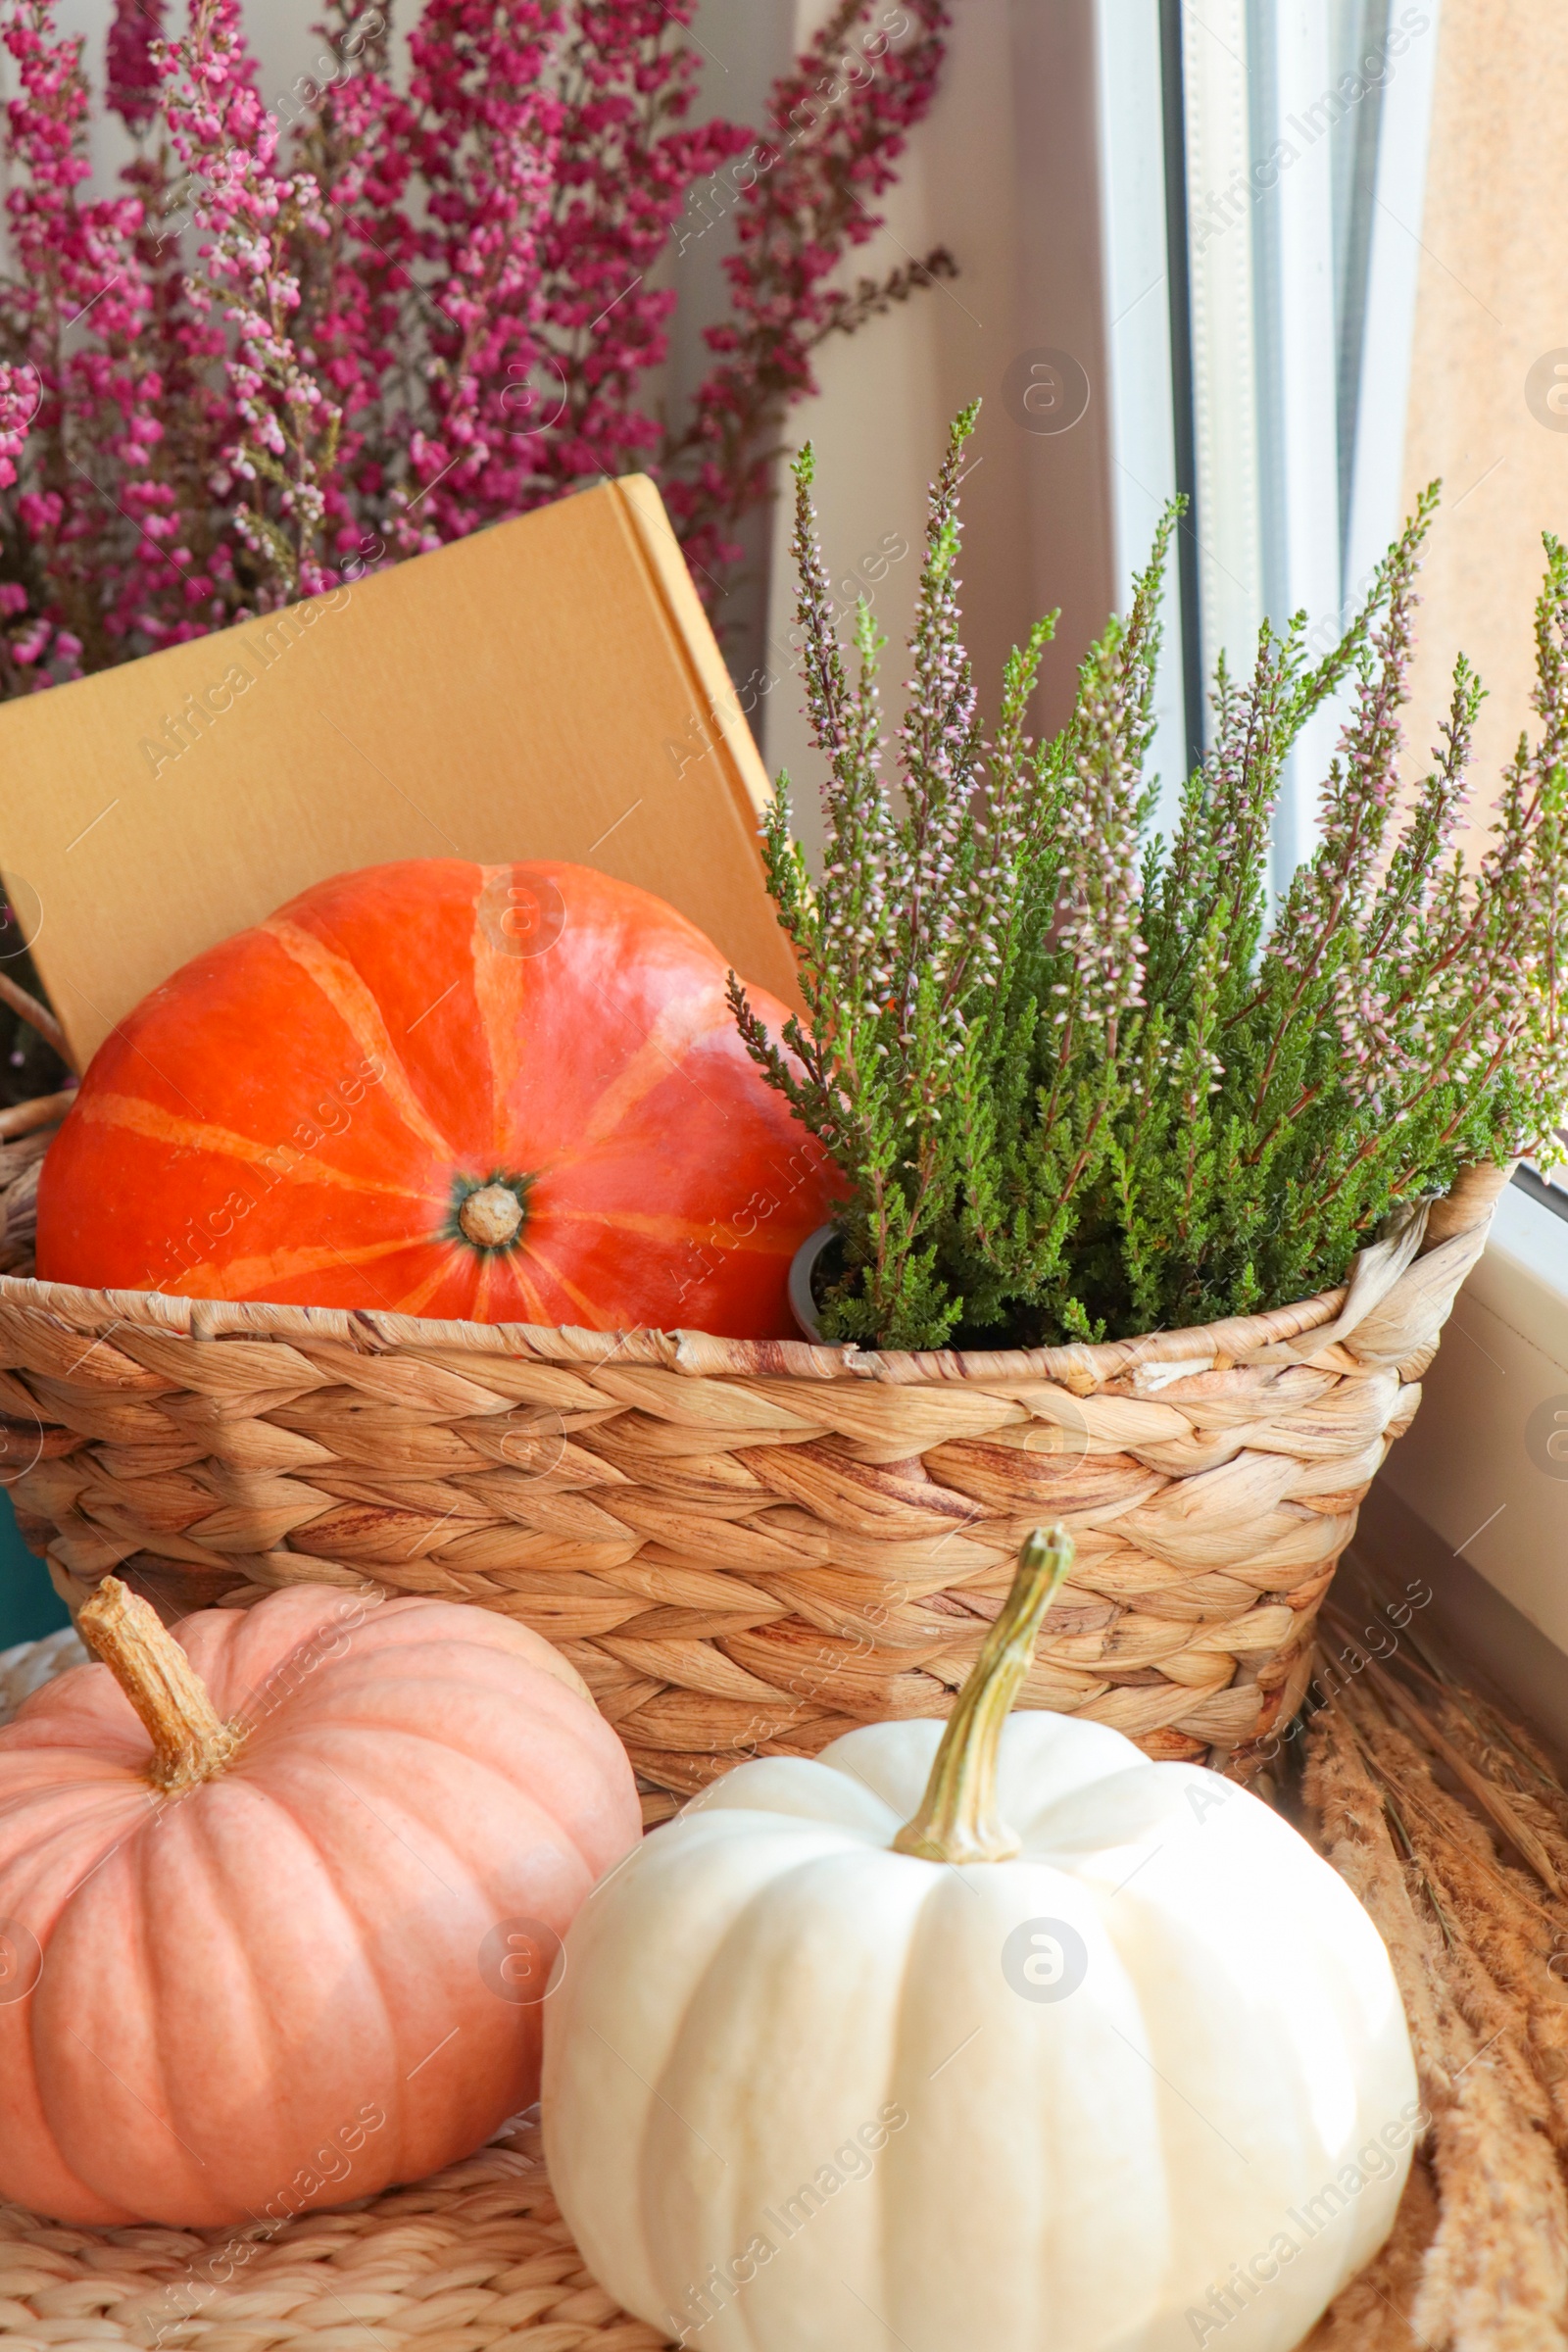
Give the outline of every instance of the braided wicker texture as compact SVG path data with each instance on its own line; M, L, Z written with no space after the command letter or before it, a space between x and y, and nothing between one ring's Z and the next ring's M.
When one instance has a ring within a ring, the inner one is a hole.
M43 1158L59 1127L54 1125L8 1133L5 1124L6 1113L0 1113L0 1270L27 1275L32 1272L35 1243L37 1191ZM30 1111L32 1105L22 1105L20 1111ZM11 1116L14 1123L19 1113L14 1109Z
M129 1576L170 1609L244 1604L290 1581L331 1581L467 1600L518 1616L562 1646L625 1740L656 1818L745 1753L811 1753L859 1721L944 1714L1005 1592L1018 1542L1040 1520L1062 1518L1078 1550L1021 1700L1111 1723L1159 1757L1238 1756L1299 1697L1315 1613L1388 1443L1407 1425L1454 1293L1480 1251L1504 1170L1475 1169L1447 1197L1357 1259L1348 1288L1275 1312L1127 1343L989 1354L902 1354L641 1331L620 1335L111 1294L0 1277L0 1445L23 1530L74 1608L110 1570Z
M412 2342L430 2352L651 2352L665 2341L662 2331L629 2318L591 2280L551 2194L536 2132L523 2127L426 2183L387 2193L358 2209L309 2213L278 2230L186 2230L149 2226L95 2230L54 2224L0 2205L0 2346L7 2352L104 2352L107 2346L191 2347L210 2352L388 2352Z

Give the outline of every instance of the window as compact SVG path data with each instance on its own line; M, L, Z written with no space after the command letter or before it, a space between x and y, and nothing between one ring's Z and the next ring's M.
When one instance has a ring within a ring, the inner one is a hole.
M1306 611L1312 642L1327 650L1397 526L1420 243L1418 236L1437 42L1435 9L1361 0L1167 0L1166 80L1180 79L1179 106L1166 99L1168 135L1183 140L1190 395L1178 385L1177 414L1191 420L1186 474L1197 541L1197 633L1205 679L1222 652L1233 667L1249 663L1260 620ZM1314 719L1294 756L1276 829L1276 872L1286 875L1310 846L1313 794L1332 748L1338 713L1326 709Z

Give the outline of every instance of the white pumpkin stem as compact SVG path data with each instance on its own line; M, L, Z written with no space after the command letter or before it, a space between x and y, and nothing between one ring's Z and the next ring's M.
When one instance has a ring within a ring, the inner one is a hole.
M147 1777L162 1790L174 1792L216 1776L224 1769L242 1740L243 1732L220 1719L204 1684L153 1607L115 1577L109 1575L77 1614L77 1628L111 1671L152 1738L155 1752Z
M997 1786L998 1753L1002 1730L1032 1662L1042 1621L1071 1565L1075 1545L1059 1524L1048 1533L1038 1529L1024 1542L1011 1590L952 1710L919 1808L894 1840L894 1851L947 1864L1005 1861L1019 1854L1022 1841L999 1819Z

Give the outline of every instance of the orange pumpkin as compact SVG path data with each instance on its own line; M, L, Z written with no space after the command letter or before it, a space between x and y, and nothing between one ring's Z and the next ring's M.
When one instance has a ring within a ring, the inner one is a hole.
M153 993L99 1050L46 1163L38 1208L38 1272L74 1284L549 1325L689 1327L733 1337L797 1336L785 1293L791 1255L830 1210L828 1163L747 1058L725 1001L726 965L707 938L661 900L582 866L425 860L370 868L315 886L265 922L199 956ZM751 1000L776 1034L785 1009L756 990Z
M570 1666L538 1636L497 1613L412 1596L376 1602L337 1588L294 1587L244 1610L201 1612L169 1636L150 1607L110 1578L82 1612L82 1625L111 1664L78 1668L32 1695L0 1742L0 2198L74 2222L219 2225L357 2199L455 2161L538 2095L542 2004L565 1928L598 1877L638 1841L641 1815L626 1755Z

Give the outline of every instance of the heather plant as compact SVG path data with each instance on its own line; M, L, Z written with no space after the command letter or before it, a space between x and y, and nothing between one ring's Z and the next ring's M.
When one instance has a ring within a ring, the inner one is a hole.
M846 1184L839 1257L821 1305L826 1335L906 1348L1124 1337L1278 1305L1335 1284L1390 1212L1446 1190L1463 1162L1556 1152L1568 1078L1561 974L1568 936L1568 552L1550 535L1536 618L1538 737L1519 739L1484 856L1468 866L1457 840L1481 686L1462 656L1429 773L1401 789L1400 759L1418 564L1437 495L1424 495L1341 643L1312 660L1303 615L1261 629L1250 675L1213 680L1211 749L1186 785L1172 840L1150 836L1149 754L1161 578L1176 514L1166 514L1124 619L1112 619L1082 662L1073 715L1058 736L1035 745L1024 730L1048 619L1008 658L993 735L984 737L959 631L957 485L974 409L958 416L930 506L896 787L888 782L876 674L881 642L863 606L849 650L839 642L811 507L811 452L798 460L795 546L808 712L825 778L826 862L817 888L791 837L787 778L781 776L764 834L770 890L800 958L806 1019L790 1022L781 1054L732 981L732 1005L755 1061L836 1160ZM1319 845L1270 907L1268 833L1286 758L1308 716L1343 687L1348 709L1320 797Z
M393 71L393 0L326 0L318 73L269 107L244 39L239 0L189 0L177 28L164 0L117 0L105 57L105 101L135 148L115 194L87 194L93 103L82 40L59 32L55 0L0 0L11 87L1 123L8 255L0 285L0 696L30 691L220 627L524 512L585 481L642 466L657 474L704 594L717 593L741 518L765 496L785 408L812 385L812 353L953 268L945 251L846 288L839 266L881 225L876 206L940 75L948 0L841 0L769 99L760 127L692 119L700 56L687 34L696 0L427 0L409 32L407 73ZM710 228L729 237L730 315L707 331L711 365L681 415L662 416L655 397L673 303L665 258Z

